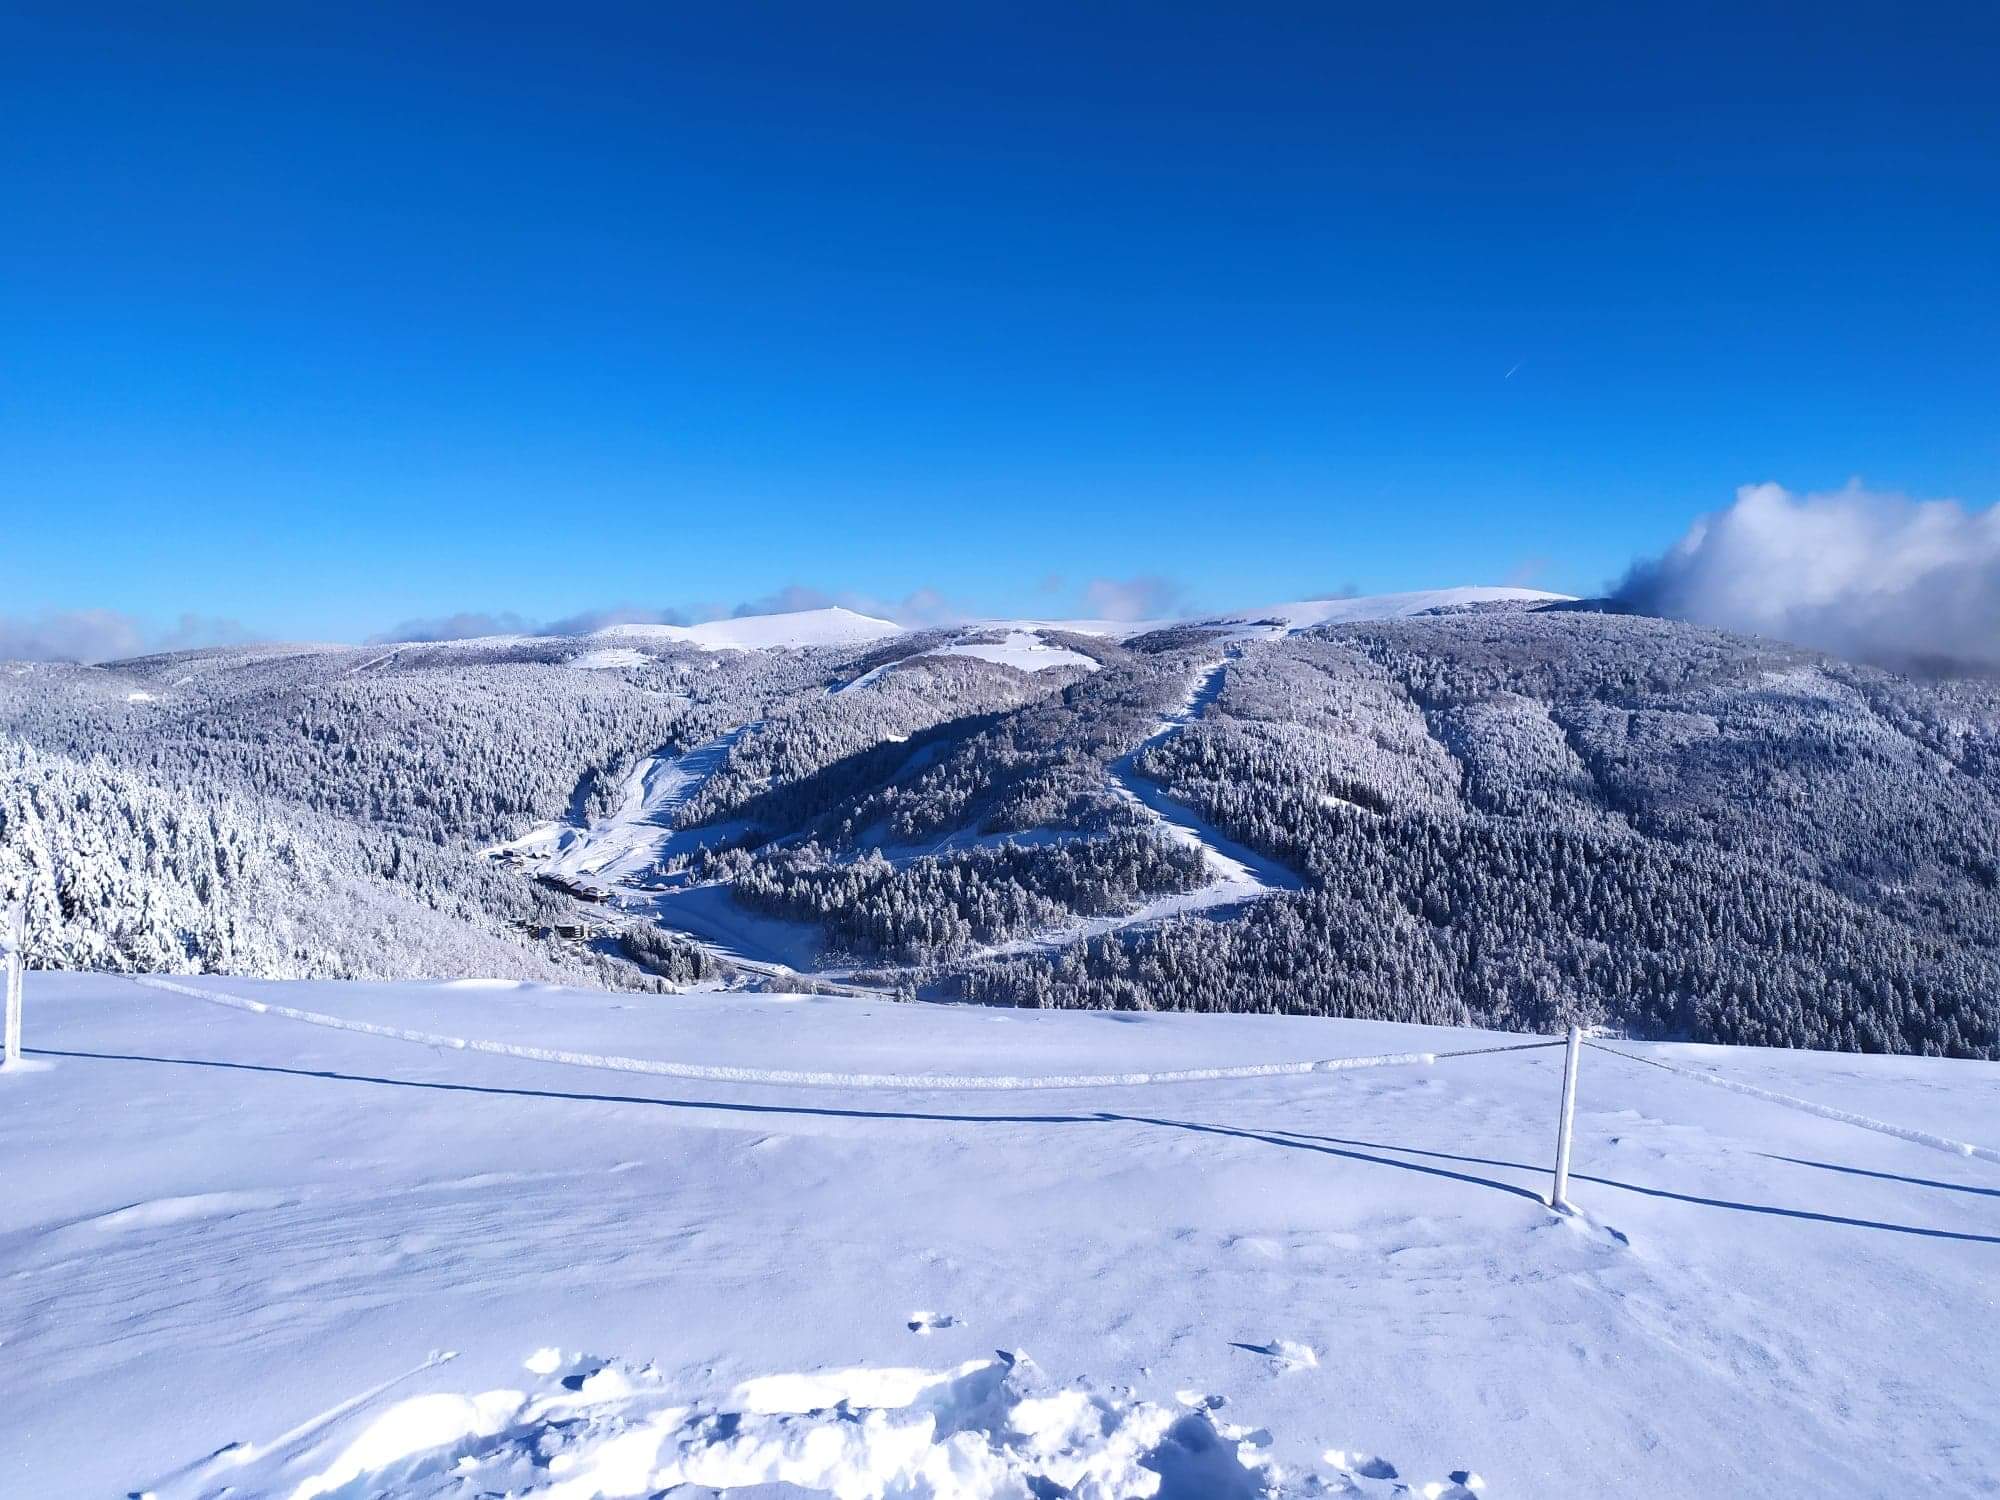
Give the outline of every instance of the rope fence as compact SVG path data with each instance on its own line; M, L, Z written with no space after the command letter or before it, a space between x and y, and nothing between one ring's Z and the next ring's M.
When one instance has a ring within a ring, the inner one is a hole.
M1564 1039L1499 1043L1465 1048L1172 1070L1024 1076L965 1074L880 1074L708 1065L591 1053L452 1036L369 1022L258 1000L157 976L132 976L136 985L258 1015L274 1016L314 1026L438 1048L591 1069L699 1082L799 1088L957 1092L1014 1092L1134 1087L1298 1076L1396 1066L1428 1066L1445 1060L1565 1048L1555 1161L1547 1204L1561 1213L1574 1211L1566 1197L1581 1053L1584 1047L1696 1082L1950 1154L2000 1163L2000 1150L1902 1126L1773 1091L1710 1072L1639 1055L1585 1036L1573 1025ZM18 925L0 924L0 945L8 966L6 1060L18 1058L20 1002Z
M1594 1050L1729 1091L1960 1156L2000 1162L2000 1151L1928 1132L1916 1130L1762 1088L1710 1072L1687 1068L1630 1053L1591 1039L1584 1043Z
M136 976L136 984L254 1013L273 1015L313 1025L437 1047L570 1066L704 1082L852 1090L895 1090L955 1092L1009 1092L1162 1085L1292 1076L1389 1066L1426 1065L1450 1058L1562 1046L1563 1042L1537 1042L1446 1051L1417 1051L1287 1062L1159 1071L1029 1076L960 1074L878 1074L705 1065L597 1054L455 1037L360 1021L256 1000L151 976Z

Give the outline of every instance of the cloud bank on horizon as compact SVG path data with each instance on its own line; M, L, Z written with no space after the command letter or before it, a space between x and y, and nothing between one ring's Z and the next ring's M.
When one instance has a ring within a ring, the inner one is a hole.
M899 599L887 600L850 591L833 592L795 584L733 605L711 603L677 607L653 607L627 604L586 610L550 620L537 620L512 610L472 610L408 619L365 638L365 644L450 641L501 635L563 636L584 635L619 624L648 623L690 625L712 621L840 607L916 630L959 624L978 617L931 588L917 588ZM100 663L154 653L274 639L230 620L183 614L173 627L162 629L123 611L95 608L0 616L0 660ZM1190 597L1185 587L1169 579L1147 576L1128 579L1096 578L1080 586L1079 597L1095 616L1118 620L1159 618Z
M1613 595L1630 608L1730 630L1769 636L1901 670L2000 668L2000 504L1975 511L1954 500L1916 501L1898 494L1868 490L1857 481L1838 491L1799 495L1771 483L1742 486L1731 507L1703 516L1662 556L1634 564Z
M1698 518L1666 553L1634 563L1612 593L1628 609L1788 641L1901 670L2000 669L2000 504L1974 510L1953 499L1924 501L1864 487L1858 480L1837 491L1798 494L1773 483L1741 486L1732 505ZM625 623L687 624L839 606L911 628L946 626L980 617L927 587L892 600L795 584L740 603L660 607L617 605L539 621L510 610L471 611L407 620L368 638L369 643L443 641L495 635L578 635ZM233 620L186 614L165 628L116 609L92 608L0 616L0 660L103 662L147 654L266 639ZM1089 617L1125 621L1187 617L1197 612L1191 591L1177 580L1156 575L1090 578L1072 586L1052 574L1038 591L1068 594Z
M77 610L50 610L31 615L0 615L0 660L95 662L210 646L245 644L255 637L237 621L182 613L172 626L161 629L120 610L94 608Z
M367 644L446 641L497 635L573 636L625 623L692 625L728 618L741 618L839 607L916 630L964 623L981 617L955 604L935 589L919 588L894 601L849 591L832 592L795 584L735 605L707 604L659 608L629 605L584 611L547 622L533 622L513 611L468 611L440 617L409 619L367 638ZM1088 616L1118 621L1167 618L1189 608L1190 590L1174 580L1145 574L1128 579L1094 578L1080 586L1080 598ZM1062 588L1046 579L1038 591L1048 593Z
M735 605L697 604L683 608L623 605L587 610L545 622L534 622L513 611L467 611L439 617L409 619L367 638L367 644L448 641L498 635L580 636L621 624L693 625L728 618L741 618L839 607L913 628L957 623L967 618L933 589L917 589L898 601L886 601L851 592L834 593L795 584Z

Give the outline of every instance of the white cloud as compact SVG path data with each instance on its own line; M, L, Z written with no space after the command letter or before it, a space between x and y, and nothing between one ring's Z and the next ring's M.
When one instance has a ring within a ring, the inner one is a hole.
M1085 585L1084 596L1089 614L1099 618L1127 622L1170 618L1187 613L1188 592L1184 584L1156 575L1141 575L1126 579L1096 578Z
M1858 481L1839 491L1799 496L1773 483L1741 487L1732 507L1701 517L1661 558L1635 564L1615 593L1633 608L1737 631L1766 635L1894 667L2000 666L2000 506L1973 511L1953 499L1923 502L1863 488Z
M242 643L251 637L238 622L183 613L172 626L161 628L126 613L105 608L64 611L45 611L32 616L0 615L0 659L97 662L212 645Z
M684 611L673 609L658 609L627 605L620 605L602 609L588 610L540 625L533 633L548 636L562 636L587 634L619 624L663 624L684 625L690 623L690 616Z
M492 636L531 633L529 622L513 612L462 611L448 616L417 618L403 621L388 630L368 637L366 644L448 641Z

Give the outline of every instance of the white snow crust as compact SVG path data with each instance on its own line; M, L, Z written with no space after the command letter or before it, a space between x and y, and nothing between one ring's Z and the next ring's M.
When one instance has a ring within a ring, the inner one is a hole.
M1233 640L1277 637L1325 625L1402 618L1441 609L1492 602L1553 603L1569 601L1573 596L1512 586L1468 586L1367 596L1291 602L1219 616L1210 616L1194 623L1211 624L1224 628Z
M863 644L903 632L900 625L836 606L814 610L723 618L692 626L634 623L615 625L594 633L594 639L645 639L686 642L708 650L759 650Z
M1480 1032L1300 1018L1004 1011L827 996L600 994L531 984L184 981L270 1008L245 1010L108 977L32 973L26 995L31 1072L0 1074L0 1488L15 1495L300 1496L1385 1496L1975 1495L1994 1492L2000 1192L1995 1166L1586 1049L1567 1216L1545 1207L1562 1051L1443 1055L1515 1039ZM1994 1142L1996 1069L1988 1063L1620 1043L1620 1050L1953 1141ZM1139 1074L1151 1084L968 1094L882 1079ZM543 1057L545 1051L744 1070L744 1080L620 1076ZM1435 1065L1301 1073L1263 1069L1396 1052L1439 1055ZM829 1080L794 1092L771 1079L786 1070ZM301 1024L278 1007L325 1015L357 1029Z

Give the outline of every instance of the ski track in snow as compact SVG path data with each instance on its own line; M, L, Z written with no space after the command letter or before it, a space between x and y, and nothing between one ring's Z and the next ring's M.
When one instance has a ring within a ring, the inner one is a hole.
M613 893L612 909L625 917L642 916L738 967L780 981L801 978L846 985L873 965L821 965L818 930L738 909L726 887L683 886L660 892L637 883L669 854L696 848L725 829L675 829L676 816L721 765L752 722L678 755L656 754L641 761L625 779L617 808L589 824L549 823L487 853L528 858L538 871L582 884L599 884ZM1222 912L1302 885L1292 871L1229 839L1135 768L1141 754L1185 728L1219 695L1232 657L1199 670L1181 701L1142 742L1107 767L1112 790L1165 836L1200 853L1211 878L1200 889L1153 898L1124 913L1088 918L973 950L955 960L962 963L1059 949L1077 942L1196 912ZM946 839L936 847L964 846L965 840ZM871 672L841 691L860 686Z
M1107 767L1117 796L1149 817L1166 836L1201 853L1212 879L1198 890L1154 898L1126 913L1089 919L977 950L968 960L1004 957L1034 951L1051 951L1085 940L1196 912L1225 912L1282 891L1301 889L1302 882L1288 869L1227 838L1191 808L1135 769L1140 755L1186 728L1220 694L1230 659L1200 670L1182 701L1141 743Z
M700 842L696 835L677 840L676 816L724 763L732 747L757 725L752 722L676 755L659 752L640 760L622 783L619 802L611 812L586 824L552 823L540 825L520 838L486 851L491 855L515 853L536 858L538 871L578 882L598 881L622 886L654 867L680 843L692 848Z

